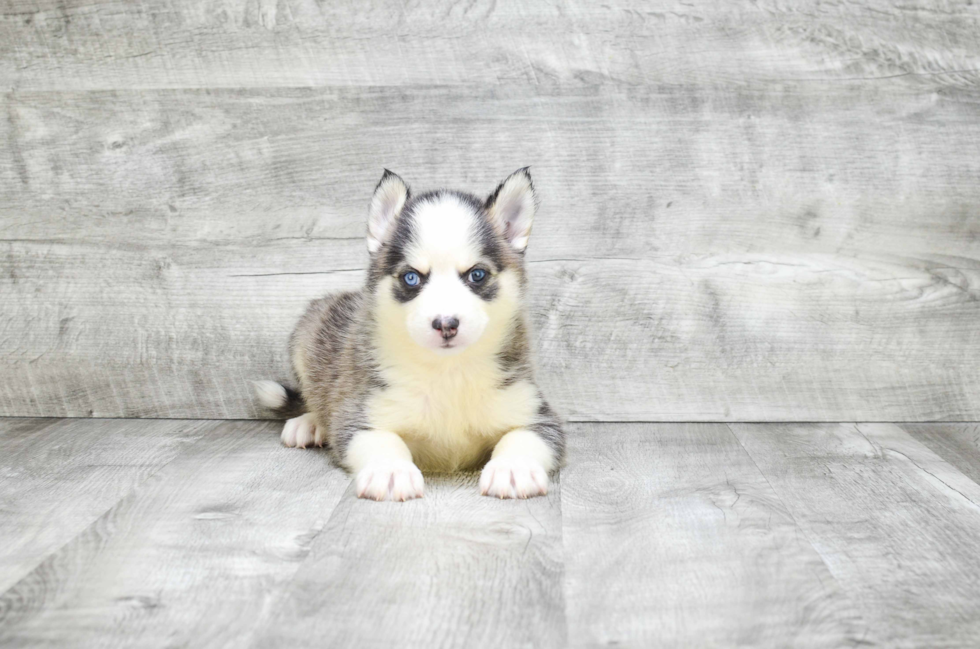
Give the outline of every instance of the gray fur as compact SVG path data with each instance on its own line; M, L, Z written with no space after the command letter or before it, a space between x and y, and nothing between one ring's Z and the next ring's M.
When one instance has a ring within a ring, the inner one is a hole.
M527 428L536 433L553 449L559 465L563 461L565 454L565 438L561 420L542 397L536 420Z
M376 366L369 343L373 326L373 317L363 291L341 293L314 300L300 320L290 339L290 349L294 372L308 411L314 414L318 428L325 431L328 446L338 462L342 462L346 446L355 433L367 427L363 406L370 392L384 387Z

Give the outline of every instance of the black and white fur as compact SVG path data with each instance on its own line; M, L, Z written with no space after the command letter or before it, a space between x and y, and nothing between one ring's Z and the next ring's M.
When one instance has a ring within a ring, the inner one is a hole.
M300 389L296 391L267 380L255 383L260 402L289 418L281 434L286 446L327 445L337 462L355 474L358 497L403 500L423 496L423 471L450 471L484 465L480 480L481 493L503 498L528 497L547 494L548 476L564 458L564 436L558 420L534 382L524 307L526 279L523 259L536 207L532 180L526 167L509 176L485 201L466 193L442 190L413 196L400 177L386 169L370 203L367 242L371 258L366 285L361 291L336 294L313 301L291 336L291 358Z

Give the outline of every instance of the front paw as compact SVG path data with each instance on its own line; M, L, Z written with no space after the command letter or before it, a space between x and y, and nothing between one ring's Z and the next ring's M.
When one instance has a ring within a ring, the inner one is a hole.
M518 456L492 458L486 465L481 474L479 485L482 494L502 498L528 498L547 494L548 488L548 473L537 460L528 457Z
M323 446L323 438L316 424L315 417L309 412L298 417L287 420L281 434L281 440L284 445L288 447L294 447L305 448L312 444L319 446Z
M402 501L423 497L424 481L423 476L415 464L407 460L376 460L370 462L359 471L356 477L356 492L358 497L382 501L388 499L394 501Z

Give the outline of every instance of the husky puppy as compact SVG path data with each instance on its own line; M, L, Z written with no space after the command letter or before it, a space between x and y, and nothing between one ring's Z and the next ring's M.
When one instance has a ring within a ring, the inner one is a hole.
M423 496L423 471L451 471L484 465L479 483L481 493L502 498L524 498L547 494L548 476L563 459L564 438L559 419L545 401L533 378L523 301L527 285L523 260L535 211L535 194L527 168L512 173L485 201L463 192L440 190L414 196L400 177L386 169L370 202L367 238L370 260L365 288L313 300L291 336L290 351L299 391L268 381L255 383L260 402L288 419L280 437L287 447L327 446L336 461L356 476L356 493L360 498L404 500Z

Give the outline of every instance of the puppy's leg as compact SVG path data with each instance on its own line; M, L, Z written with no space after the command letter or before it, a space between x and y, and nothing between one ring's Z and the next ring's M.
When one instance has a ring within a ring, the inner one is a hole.
M401 437L390 431L365 430L356 433L347 446L344 456L344 462L355 474L356 496L380 501L387 499L399 501L422 497L424 486L423 476L412 460L411 452Z
M558 461L555 450L536 433L526 429L516 429L504 435L495 446L491 458L482 471L479 483L482 494L502 498L526 498L548 494L548 474L557 467Z

